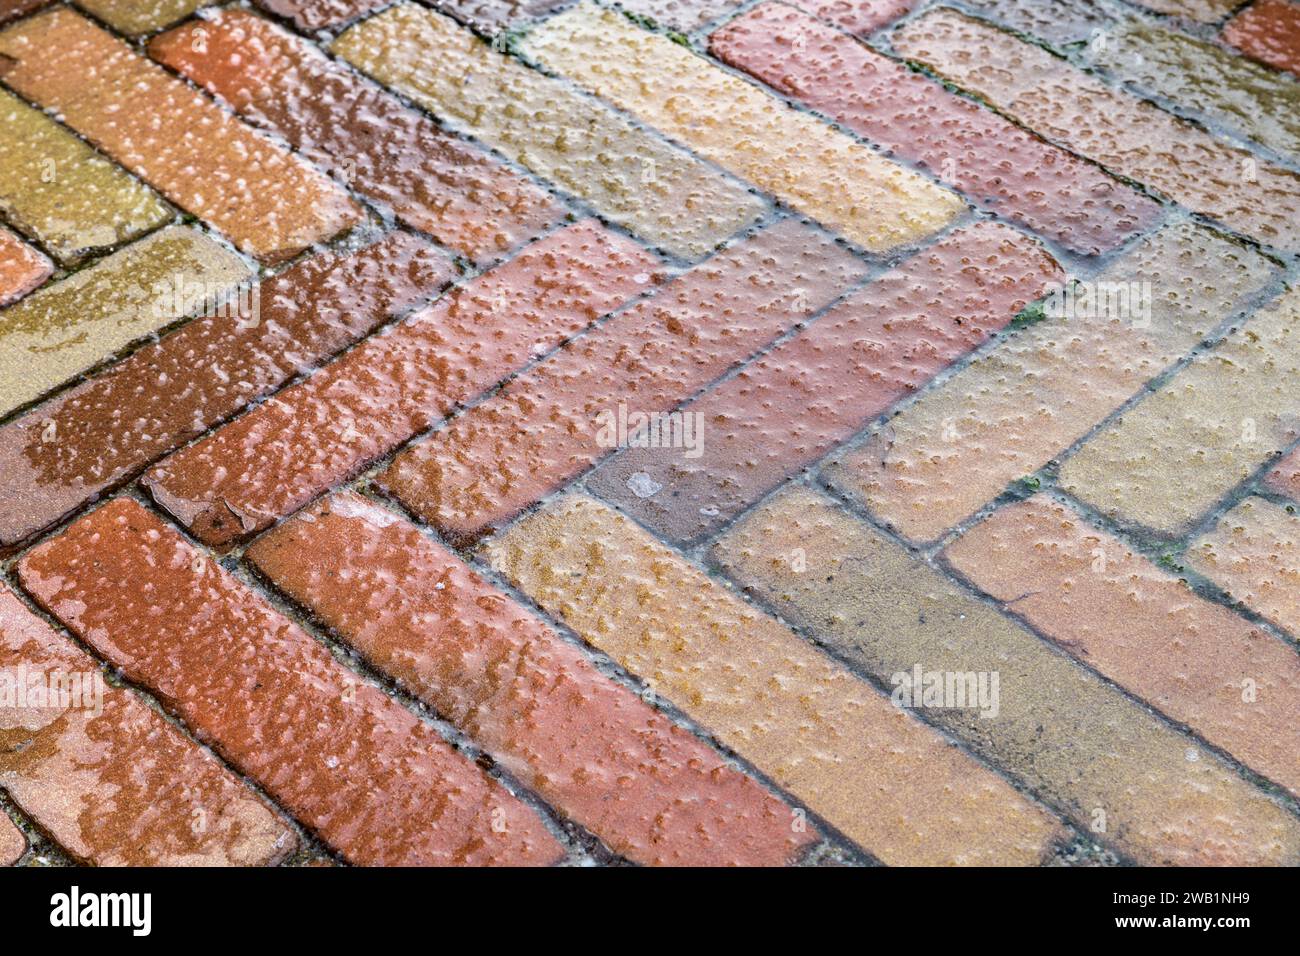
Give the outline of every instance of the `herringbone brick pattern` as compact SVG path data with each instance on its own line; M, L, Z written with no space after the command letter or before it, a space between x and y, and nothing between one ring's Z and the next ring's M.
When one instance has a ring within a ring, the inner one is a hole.
M207 5L200 0L0 1L0 865L1075 865L1300 864L1300 5L1283 0L283 0Z

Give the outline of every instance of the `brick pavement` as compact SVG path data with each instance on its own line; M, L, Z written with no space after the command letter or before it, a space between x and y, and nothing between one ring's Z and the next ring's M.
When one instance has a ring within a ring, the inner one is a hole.
M0 0L0 862L117 865L1300 865L1300 839L1300 16L1290 0L803 0L578 0L267 0L217 7L190 0Z

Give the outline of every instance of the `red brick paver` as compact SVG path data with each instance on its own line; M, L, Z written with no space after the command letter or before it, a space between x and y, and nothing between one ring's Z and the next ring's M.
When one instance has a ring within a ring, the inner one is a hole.
M1202 574L1221 587L1234 599L1295 635L1300 634L1300 521L1294 508L1251 496L1221 516L1214 526L1191 542L1183 558L1189 568Z
M19 565L23 586L72 631L136 682L152 691L198 735L352 862L364 864L542 864L556 862L564 852L535 814L408 711L338 663L326 649L136 501L118 498L79 520L60 536L28 552Z
M954 232L842 301L807 328L682 408L703 435L699 455L687 455L688 449L634 446L600 467L590 479L591 488L674 541L690 541L713 531L789 475L817 459L1003 327L1062 274L1055 262L1039 245L1007 226L985 222Z
M652 287L659 259L629 241L587 220L552 235L397 326L369 340L331 365L207 438L161 462L144 479L155 498L203 541L222 546L269 525L410 437L633 296Z
M455 540L472 538L507 519L583 471L612 450L612 441L602 441L602 428L617 430L625 417L669 412L691 394L845 292L865 273L862 265L825 235L787 219L690 270L654 296L633 305L593 331L577 339L399 457L378 480L409 507Z
M281 135L306 156L395 213L400 220L475 258L497 254L532 236L559 217L559 208L542 189L439 129L431 120L298 37L247 11L230 8L155 38L149 45L152 56L225 100L247 121Z
M1300 5L1289 0L1257 0L1227 23L1223 31L1223 39L1251 57L1279 69L1300 75Z
M0 469L6 477L0 488L0 548L14 545L51 524L102 491L128 479L160 457L373 330L384 320L436 294L455 274L447 257L407 233L397 233L353 254L327 254L303 261L252 289L249 300L258 308L247 316L206 316L143 348L95 378L35 408L22 417L0 427Z
M260 135L87 19L64 7L21 21L0 33L0 77L22 95L60 114L62 120L179 205L222 230L243 250L269 261L288 258L315 241L327 239L357 221L360 211L333 182L276 144Z
M990 103L1048 139L1096 161L1112 171L1152 187L1187 207L1257 240L1293 252L1300 249L1300 235L1293 226L1300 217L1300 175L1234 147L1203 130L1121 90L1117 90L1042 49L987 24L943 7L902 25L890 38L895 49Z
M914 162L990 210L1026 226L1078 253L1106 252L1162 215L1154 203L1091 165L1035 137L993 113L944 90L942 86L802 12L780 4L767 3L734 20L712 35L709 46L715 55L850 128L893 155Z
M676 728L633 693L602 676L575 645L569 644L408 522L350 493L326 498L259 540L247 555L263 574L356 648L376 666L400 680L491 753L518 778L628 859L656 865L781 864L815 836L798 826L793 811L683 730Z
M106 685L96 661L27 609L12 593L0 588L0 672L23 684L28 695L21 701L0 699L0 727L6 744L0 754L0 785L31 819L79 861L99 865L263 865L284 859L296 849L297 837L239 779L129 691ZM52 687L65 688L66 700L52 701L35 695Z

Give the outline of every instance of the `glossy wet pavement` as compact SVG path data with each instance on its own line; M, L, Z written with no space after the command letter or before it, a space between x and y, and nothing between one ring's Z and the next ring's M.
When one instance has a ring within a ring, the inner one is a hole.
M1155 865L1300 863L1300 6L1290 0L749 0L444 0L274 0L206 7L196 0L0 1L0 864L391 865Z

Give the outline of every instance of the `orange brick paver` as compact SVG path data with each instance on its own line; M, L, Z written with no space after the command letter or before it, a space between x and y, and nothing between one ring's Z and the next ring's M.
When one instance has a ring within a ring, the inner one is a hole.
M180 865L325 866L1300 866L1300 9L1295 0L258 0L0 0L0 868L19 880L48 865ZM15 667L42 678L57 666L103 687L102 707L18 697ZM1152 913L1114 897L1062 925ZM517 898L459 889L518 922Z
M249 122L282 136L318 164L350 182L360 193L391 209L400 220L475 258L499 253L536 234L559 216L559 209L541 189L437 128L431 121L311 45L253 13L230 9L155 38L149 45L152 56L222 98Z
M359 210L335 184L278 145L261 136L85 18L63 7L18 23L0 33L0 77L21 94L60 114L64 121L181 207L216 226L245 251L269 261L287 258L314 242L329 238L358 220Z
M0 307L9 305L37 287L49 276L53 269L49 259L23 242L9 230L0 227Z

